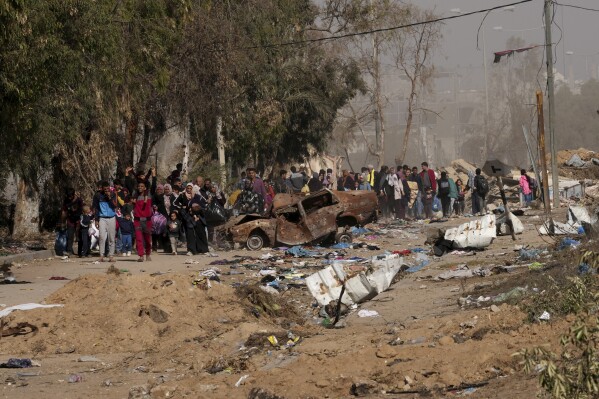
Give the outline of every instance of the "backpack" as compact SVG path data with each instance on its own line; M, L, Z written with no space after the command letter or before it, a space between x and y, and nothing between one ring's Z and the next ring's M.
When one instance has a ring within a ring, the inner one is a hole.
M438 181L439 189L439 196L443 196L444 197L449 195L450 189L449 181L447 180L440 180Z
M538 183L536 179L531 177L530 180L529 184L531 191L535 192L538 188Z
M481 175L477 175L479 176L476 176L475 184L477 192L479 195L484 196L489 192L489 188L488 181Z

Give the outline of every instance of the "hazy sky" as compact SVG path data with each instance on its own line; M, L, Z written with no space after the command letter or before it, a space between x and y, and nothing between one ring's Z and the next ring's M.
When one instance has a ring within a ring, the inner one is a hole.
M557 48L556 68L563 74L565 57L568 73L571 67L575 79L587 79L590 75L591 65L599 65L599 13L566 7L556 6L555 22L563 29L563 36ZM531 2L516 6L513 11L496 10L490 13L484 24L488 64L492 63L493 52L504 50L506 41L510 36L520 36L528 44L544 44L543 17L543 0L534 0ZM484 14L480 14L447 21L443 30L444 40L434 63L439 67L453 69L457 66L483 66L482 33L479 40L480 50L476 48L477 31ZM514 2L513 0L413 0L414 4L427 8L435 7L440 15L456 15L450 10L459 8L462 13ZM599 9L599 0L557 0L558 3L568 4ZM553 43L560 41L560 30L553 24ZM572 55L564 54L573 51Z

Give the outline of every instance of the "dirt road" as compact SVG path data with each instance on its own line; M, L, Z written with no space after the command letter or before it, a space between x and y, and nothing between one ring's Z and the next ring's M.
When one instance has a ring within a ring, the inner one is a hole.
M498 237L487 250L468 255L444 255L416 273L405 273L389 290L358 307L378 312L378 317L361 317L353 310L343 321L343 328L325 329L308 289L294 286L276 296L277 306L291 311L275 316L262 313L234 288L261 280L260 270L271 264L259 258L267 253L282 257L282 250L216 252L217 257L155 254L152 262L137 263L135 257L119 258L115 265L121 275L106 274L108 263L95 263L96 258L38 261L12 269L18 280L32 283L1 286L0 303L10 305L31 302L59 303L65 307L16 312L5 318L9 327L25 322L36 327L33 333L0 338L1 361L14 357L36 359L42 366L24 369L0 369L3 398L49 398L164 398L168 397L211 398L280 398L419 397L426 390L428 397L531 398L538 392L536 380L522 374L513 353L522 348L542 344L556 345L565 321L529 324L519 308L506 304L490 307L491 303L468 309L459 306L460 297L484 295L512 280L534 287L536 276L526 267L515 267L508 273L458 280L436 281L434 277L463 263L470 267L518 265L514 244L545 247L552 243L538 235L533 225L540 225L542 220L535 211L521 218L527 230L514 241L508 236ZM356 256L366 258L384 252L418 247L431 248L424 244L427 225L410 224L401 227L375 226L386 233L361 238L368 244L380 246L380 250L359 249L346 251L345 258ZM285 258L275 266L307 274L322 267L322 259ZM201 271L218 268L221 283L213 281L211 289L203 290L192 284ZM248 256L237 265L208 265L215 261L232 260ZM435 226L457 225L467 219L453 219ZM49 281L52 276L65 277L71 280ZM268 337L277 336L279 345L272 345ZM257 389L268 391L272 396L258 394ZM82 381L69 383L69 377Z

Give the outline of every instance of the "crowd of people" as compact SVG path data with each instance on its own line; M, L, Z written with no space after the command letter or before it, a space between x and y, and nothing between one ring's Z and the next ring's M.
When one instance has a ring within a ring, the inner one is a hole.
M464 214L466 193L472 194L472 214L482 214L485 209L485 199L490 187L479 169L470 174L466 184L459 179L455 181L444 172L438 174L423 161L420 169L406 165L395 167L382 166L377 172L372 165L361 168L360 173L343 170L337 178L332 169L321 170L310 175L304 167L280 170L273 180L260 178L255 168L249 168L244 172L229 197L210 179L199 176L187 183L182 182L182 164L178 164L164 183L158 183L155 169L136 171L130 166L125 171L125 178L98 182L96 192L90 202L86 204L75 189L68 189L63 202L61 220L66 232L66 255L90 256L90 251L97 246L101 260L115 261L115 254L129 257L135 247L139 262L151 260L151 253L161 249L166 253L179 254L178 247L185 244L188 255L210 252L209 239L214 237L214 227L225 222L231 214L264 214L269 212L275 195L282 193L297 194L314 192L324 189L344 191L359 190L376 192L382 218L401 219L432 219L434 213L439 212L446 218ZM74 251L74 242L78 242L77 251Z
M82 257L90 256L90 251L97 246L100 253L100 261L108 260L113 263L115 255L130 256L134 246L137 252L139 262L151 260L151 253L159 248L167 253L178 254L178 247L184 243L187 248L187 254L192 255L208 252L209 216L217 214L224 218L221 209L225 206L226 196L210 179L205 179L199 176L192 182L182 183L180 174L183 165L179 164L163 184L157 184L156 169L134 173L132 167L126 168L124 180L104 181L97 182L97 190L89 204L85 203L78 192L73 189L67 189L61 212L61 220L66 231L66 254ZM74 242L78 242L77 252L74 251Z
M334 189L341 191L362 190L376 192L381 212L383 218L410 219L429 219L433 217L434 212L442 212L444 218L463 215L465 211L466 195L469 191L472 196L472 214L476 215L484 213L486 199L489 189L488 182L479 169L469 175L466 185L460 178L455 181L443 171L438 175L426 162L422 162L420 170L415 166L411 168L406 164L395 167L382 166L377 172L372 165L361 168L360 172L352 172L343 169L339 177L335 178L331 169L323 169L309 177L305 169L291 168L291 174L282 169L273 183L274 193L296 193L317 191L323 188Z

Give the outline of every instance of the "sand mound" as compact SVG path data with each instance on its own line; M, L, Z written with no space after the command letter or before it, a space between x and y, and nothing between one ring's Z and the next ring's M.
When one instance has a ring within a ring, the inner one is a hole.
M15 312L4 320L9 327L25 321L39 328L36 333L12 337L4 337L0 342L0 350L4 353L22 353L32 355L40 353L61 353L70 352L96 354L148 351L174 350L184 342L200 343L227 334L233 340L244 340L248 335L237 337L232 331L241 324L245 326L243 334L248 334L259 329L272 327L271 320L267 315L257 317L248 312L249 305L246 299L239 297L231 287L216 283L208 290L203 290L193 285L194 275L167 274L154 277L143 275L128 276L124 275L87 275L71 282L47 298L46 303L65 304L62 308L40 309L24 312Z
M597 154L593 151L583 148L567 150L558 151L557 155L558 165L564 165L568 161L569 161L572 156L576 154L584 161L589 161L593 158L597 158ZM550 155L548 155L548 161L550 161Z

